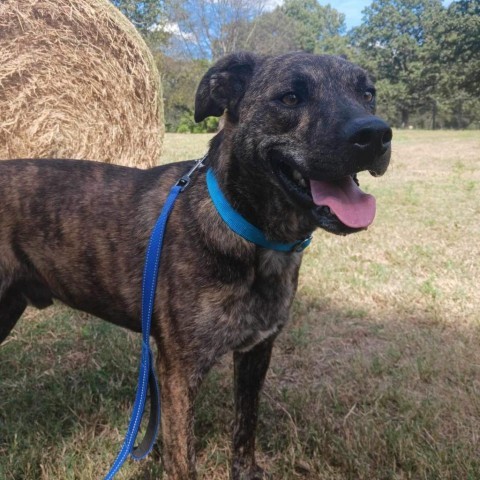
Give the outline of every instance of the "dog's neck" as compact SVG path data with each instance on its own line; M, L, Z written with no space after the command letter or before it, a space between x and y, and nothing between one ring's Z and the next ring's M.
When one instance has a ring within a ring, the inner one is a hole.
M208 165L213 168L222 192L236 211L263 232L268 239L281 242L294 242L311 234L315 227L313 220L303 211L289 200L283 190L271 181L271 173L262 169L254 159L244 158L238 158L232 147L228 132L221 131L212 141L208 155Z

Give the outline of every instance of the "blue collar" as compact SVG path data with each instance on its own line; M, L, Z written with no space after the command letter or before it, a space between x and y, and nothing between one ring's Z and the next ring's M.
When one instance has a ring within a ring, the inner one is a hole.
M207 185L210 196L219 214L229 228L246 240L259 246L268 249L284 252L301 252L309 245L312 239L311 236L293 243L281 243L273 242L267 239L261 230L250 223L234 209L225 197L222 192L212 169L209 168L206 175Z

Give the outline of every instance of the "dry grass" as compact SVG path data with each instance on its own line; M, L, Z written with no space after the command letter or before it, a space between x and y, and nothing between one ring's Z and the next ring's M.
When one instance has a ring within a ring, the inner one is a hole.
M148 47L132 25L108 0L1 0L0 6L0 159L49 157L62 158L83 158L127 165L152 166L158 164L164 132L162 95L159 75Z
M361 183L378 198L378 217L370 231L342 239L319 231L305 256L291 324L277 343L265 389L258 439L259 459L278 479L347 480L472 480L480 478L480 292L477 285L480 277L480 194L479 132L412 132L395 132L395 154L389 174L378 180L362 174ZM61 307L45 312L29 312L0 351L0 479L100 479L117 452L126 426L135 388L138 347L136 336ZM230 360L226 359L208 378L198 403L197 430L200 478L215 480L227 479L232 408ZM165 159L171 160L200 157L210 136L166 135ZM151 479L162 472L157 459L151 458L142 463L129 463L118 478Z

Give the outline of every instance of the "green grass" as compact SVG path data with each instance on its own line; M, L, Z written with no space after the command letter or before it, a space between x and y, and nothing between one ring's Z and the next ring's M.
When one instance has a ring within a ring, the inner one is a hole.
M361 174L361 185L377 197L378 213L374 225L367 232L343 238L318 231L305 256L291 322L276 344L262 402L258 438L258 459L278 479L347 480L455 480L480 479L480 243L480 132L443 132L397 131L394 135L394 153L391 167L384 177L377 179ZM136 335L60 306L41 312L29 310L0 349L0 480L96 479L106 472L122 441L134 396L139 346ZM228 478L230 426L233 416L230 359L226 358L209 376L198 400L196 425L199 477L216 480ZM166 135L165 162L202 156L210 135ZM127 464L118 478L148 479L162 477L157 453L144 462Z

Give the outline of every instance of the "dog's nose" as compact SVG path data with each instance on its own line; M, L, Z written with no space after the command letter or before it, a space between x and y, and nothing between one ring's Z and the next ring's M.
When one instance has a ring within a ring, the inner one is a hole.
M390 147L392 136L392 130L384 121L377 117L361 117L349 121L344 130L347 142L352 146L354 151L358 153L367 154L375 156L383 155Z

